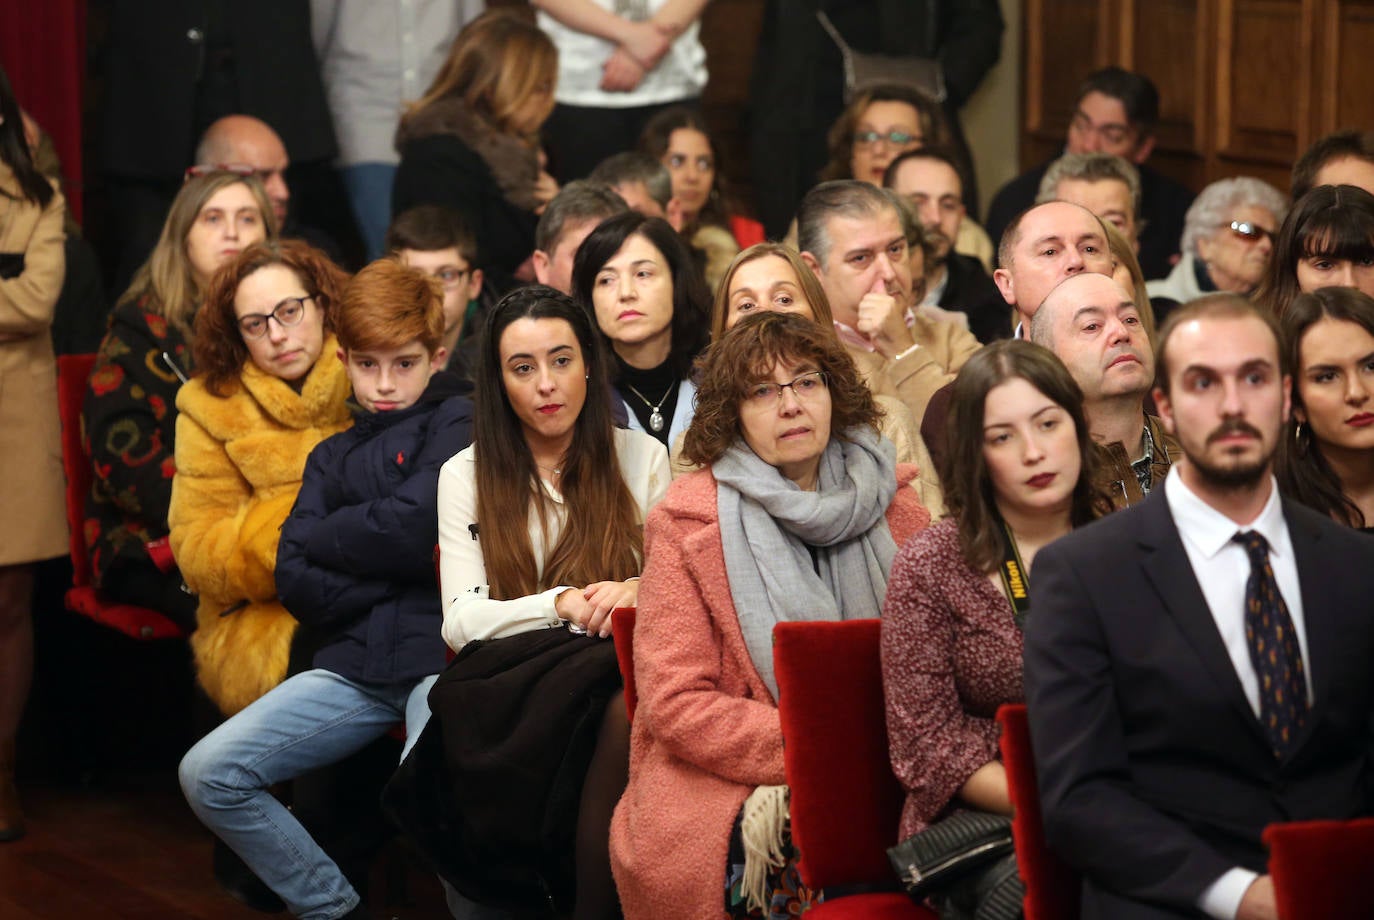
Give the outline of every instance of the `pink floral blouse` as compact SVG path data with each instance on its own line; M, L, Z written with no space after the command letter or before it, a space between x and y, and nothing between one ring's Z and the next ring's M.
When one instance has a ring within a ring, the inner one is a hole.
M985 574L973 570L961 556L956 519L950 518L917 534L899 551L889 577L882 626L882 665L892 768L907 792L901 825L903 839L943 815L973 772L998 757L998 728L993 718L999 705L1024 701L1022 670L1022 636L1013 619L1011 605Z

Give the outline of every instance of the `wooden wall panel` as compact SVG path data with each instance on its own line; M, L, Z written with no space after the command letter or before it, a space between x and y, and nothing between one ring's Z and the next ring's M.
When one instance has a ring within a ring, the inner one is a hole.
M714 0L704 10L701 20L701 39L707 53L707 64L710 77L702 99L702 111L721 153L721 166L738 203L750 212L753 206L748 133L749 88L754 56L763 24L763 0Z
M1025 138L1019 155L1023 168L1028 168L1055 154L1062 147L1071 115L1070 107L1078 86L1086 75L1110 60L1108 19L1105 12L1111 0L1027 0L1025 22L1038 24L1026 30L1023 94Z
M1371 57L1374 53L1374 2L1351 2L1333 2L1325 11L1324 47L1335 51L1318 57L1320 68L1317 82L1320 119L1314 137L1342 128L1374 128L1374 94L1370 87Z
M1127 69L1150 74L1160 93L1160 120L1156 131L1157 141L1150 165L1191 188L1204 184L1204 158L1202 152L1206 147L1206 128L1213 103L1207 81L1199 75L1210 73L1216 48L1207 41L1210 23L1208 5L1189 0L1124 0L1122 8L1119 64Z
M1161 91L1161 121L1151 165L1197 189L1214 179L1241 174L1261 177L1286 190L1291 162L1315 140L1339 128L1374 128L1374 93L1369 90L1370 58L1374 48L1374 0L1039 0L1026 0L1025 43L1026 118L1022 127L1022 162L1026 167L1051 155L1063 142L1068 107L1078 81L1094 67L1112 63L1149 74ZM1054 52L1070 42L1079 49L1072 59Z
M1239 165L1286 166L1297 156L1308 132L1297 116L1310 94L1309 62L1311 58L1312 32L1309 14L1299 0L1221 0L1215 74L1217 91L1216 146L1218 156Z

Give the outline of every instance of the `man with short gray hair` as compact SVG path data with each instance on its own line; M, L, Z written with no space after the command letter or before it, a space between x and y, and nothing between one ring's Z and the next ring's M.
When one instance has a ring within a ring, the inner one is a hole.
M564 185L546 207L537 224L532 262L537 281L567 294L572 290L572 268L577 249L599 223L628 209L625 201L607 186L586 180L575 180Z
M650 155L637 151L626 151L609 157L598 164L587 180L606 185L622 198L631 209L647 216L665 219L680 232L684 223L681 204L673 195L671 175L666 167Z
M798 212L798 249L824 289L831 307L838 336L874 394L896 396L909 407L919 424L931 394L949 382L979 345L976 338L959 324L918 315L913 309L913 255L909 249L899 201L890 192L857 180L837 180L816 185L804 198Z

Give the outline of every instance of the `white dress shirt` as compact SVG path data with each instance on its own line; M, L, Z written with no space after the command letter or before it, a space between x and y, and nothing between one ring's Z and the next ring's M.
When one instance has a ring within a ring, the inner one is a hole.
M1312 700L1312 681L1299 578L1290 537L1275 481L1269 477L1270 497L1255 521L1242 526L1207 504L1187 486L1182 475L1171 475L1165 479L1164 489L1169 508L1195 576L1251 708L1258 718L1260 711L1259 687L1245 635L1245 589L1252 568L1245 548L1231 539L1239 532L1253 530L1261 534L1268 543L1270 564L1294 626L1303 660L1309 706ZM1197 906L1216 920L1233 920L1245 892L1258 874L1238 866L1225 873L1202 893Z

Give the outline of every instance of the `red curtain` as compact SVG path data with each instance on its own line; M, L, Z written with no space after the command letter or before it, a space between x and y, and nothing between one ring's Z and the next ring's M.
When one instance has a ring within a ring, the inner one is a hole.
M0 0L0 58L22 108L52 136L62 164L69 204L77 221L82 217L82 88L85 72L86 28L86 0Z

